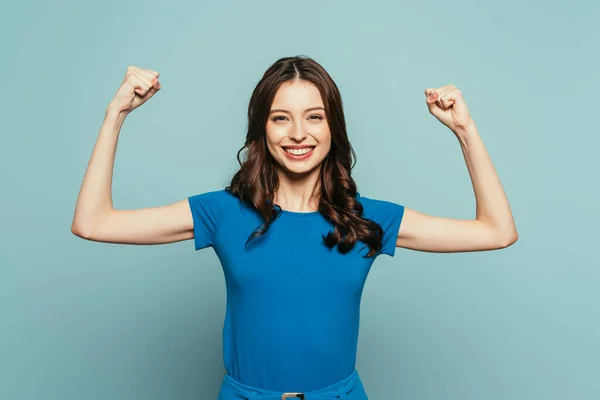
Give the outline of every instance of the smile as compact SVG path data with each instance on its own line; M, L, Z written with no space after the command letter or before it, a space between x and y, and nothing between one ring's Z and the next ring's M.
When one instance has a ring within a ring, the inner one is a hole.
M309 146L305 147L297 148L286 147L282 147L285 152L287 157L294 160L303 160L309 157L312 153L315 147L316 146Z
M291 154L296 155L303 155L313 150L315 148L313 147L305 147L303 148L284 148L285 151Z

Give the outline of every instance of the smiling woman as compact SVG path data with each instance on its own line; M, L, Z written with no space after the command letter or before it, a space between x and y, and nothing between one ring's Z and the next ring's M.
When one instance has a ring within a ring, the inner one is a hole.
M337 247L342 254L350 251L359 240L365 243L370 247L369 255L373 256L380 250L382 231L380 225L364 217L362 205L357 199L357 187L350 173L356 157L348 138L341 96L335 83L326 70L312 59L304 57L287 57L279 60L267 70L253 92L248 109L248 130L244 147L237 153L241 168L234 176L227 190L242 201L250 204L261 214L263 222L248 239L248 242L266 233L280 210L299 212L320 211L333 225L333 230L326 235L325 244L330 248ZM239 154L246 149L245 161L240 161Z
M227 306L223 331L223 353L226 372L218 400L257 398L342 398L364 400L368 398L355 367L362 290L372 264L379 255L394 256L396 247L427 251L466 251L500 249L516 242L517 236L510 207L460 92L454 85L425 89L426 102L431 114L452 130L461 144L477 200L476 220L458 220L425 215L396 203L368 198L358 193L351 171L356 157L347 135L341 96L335 83L322 66L308 57L285 57L271 64L253 91L248 108L248 128L244 145L237 154L240 167L226 189L200 193L166 206L133 210L115 210L112 206L111 187L117 139L125 117L161 89L157 72L131 67L109 107L82 184L71 229L77 235L89 240L134 244L157 244L192 239L196 250L213 247L220 260L226 278Z
M281 167L286 168L289 173L302 174L315 170L323 161L329 152L331 145L331 136L325 110L318 87L311 82L304 81L296 78L281 85L275 96L266 126L266 134L267 146L270 153Z

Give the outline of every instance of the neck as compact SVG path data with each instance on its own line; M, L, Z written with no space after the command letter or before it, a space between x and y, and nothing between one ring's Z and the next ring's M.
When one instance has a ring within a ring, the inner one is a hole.
M294 176L280 170L278 174L279 180L279 186L274 197L274 202L284 210L298 212L310 212L318 210L319 198L312 198L313 191L319 183L320 169L318 168L306 174Z

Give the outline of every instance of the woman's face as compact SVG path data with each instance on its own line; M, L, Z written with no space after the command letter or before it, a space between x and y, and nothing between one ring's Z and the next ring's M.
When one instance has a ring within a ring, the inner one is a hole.
M292 80L282 84L275 95L267 122L266 129L266 142L270 153L283 171L295 174L305 174L313 171L319 167L330 151L331 143L331 136L323 102L318 88L312 82L297 80Z

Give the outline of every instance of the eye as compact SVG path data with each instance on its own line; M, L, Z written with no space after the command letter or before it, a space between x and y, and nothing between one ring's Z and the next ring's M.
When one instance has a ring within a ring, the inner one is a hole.
M312 119L315 120L313 119L322 120L323 118L323 117L319 115L312 115L308 118L311 119ZM312 118L315 117L317 118Z
M283 116L276 116L272 118L272 121L277 122L281 120L281 119L285 119L285 117Z

